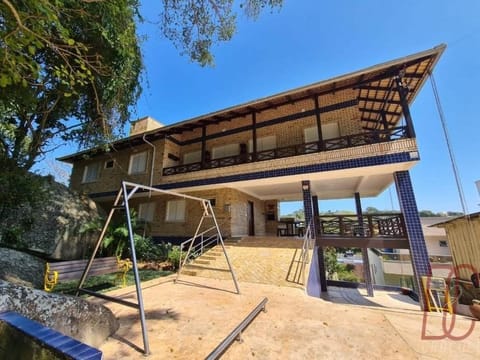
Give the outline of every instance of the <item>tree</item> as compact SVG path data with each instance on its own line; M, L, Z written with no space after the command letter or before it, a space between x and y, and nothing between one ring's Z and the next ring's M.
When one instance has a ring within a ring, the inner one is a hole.
M141 92L140 79L142 68L140 42L136 33L136 23L141 20L139 0L55 0L0 0L0 120L0 166L19 167L29 170L40 156L50 149L48 144L56 135L66 140L75 140L82 147L108 143L130 118L130 110L135 104ZM230 40L235 31L236 13L233 0L162 0L162 29L166 37L175 43L180 50L202 65L213 64L211 46L218 42ZM282 0L244 0L240 5L246 15L255 19L264 7L274 8L281 6Z
M213 56L211 52L212 45L216 43L230 40L235 33L237 12L233 8L234 0L162 0L163 6L161 28L164 35L175 44L182 54L187 54L191 60L199 63L203 66L213 64ZM283 0L243 0L239 5L245 15L250 18L257 19L263 8L268 7L272 10L281 7Z
M130 119L130 106L136 102L140 93L140 77L142 66L139 42L136 33L136 25L138 2L134 0L102 1L86 0L58 0L54 2L47 0L24 1L20 0L0 0L0 60L2 64L0 72L0 158L3 166L15 166L27 169L31 168L39 156L47 151L50 139L58 135L65 139L74 139L83 144L92 144L112 137L115 128Z

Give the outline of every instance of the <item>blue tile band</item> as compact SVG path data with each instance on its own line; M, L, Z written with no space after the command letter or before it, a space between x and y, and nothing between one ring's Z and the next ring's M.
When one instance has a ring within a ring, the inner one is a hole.
M412 159L409 152L399 153L375 156L324 163L316 163L309 165L263 171L223 176L212 177L208 178L155 185L156 188L167 190L198 186L219 184L240 181L253 180L294 175L314 173L365 167L408 162L419 158ZM113 196L117 194L118 190L98 193L93 193L89 195L92 198L109 196Z
M0 320L6 323L30 337L44 346L51 349L65 358L79 360L101 360L103 356L101 351L72 338L59 332L44 326L37 322L29 319L13 311L0 312Z

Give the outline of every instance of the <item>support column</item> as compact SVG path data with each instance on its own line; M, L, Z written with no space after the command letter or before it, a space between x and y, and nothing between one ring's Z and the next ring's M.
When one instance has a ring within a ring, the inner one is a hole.
M400 75L395 77L397 88L399 95L403 114L406 122L407 128L407 136L410 138L414 138L416 137L412 119L411 116L407 99L408 89L403 83Z
M318 96L315 96L314 98L315 104L316 120L318 135L318 139L320 146L320 150L323 151L325 150L325 144L324 144L322 131L321 124L320 110L319 105Z
M362 246L363 274L367 291L368 296L372 297L374 296L374 292L372 279L369 261L368 254L368 248ZM359 225L359 236L363 237L365 236L364 227L363 216L362 211L360 194L357 191L355 194L355 200L357 217Z
M326 293L327 289L327 285L326 272L324 257L323 247L315 245L315 247L318 258L318 263L320 283L321 291ZM315 238L317 239L320 227L319 208L318 200L318 196L312 196L313 206L313 213L315 221L314 220L315 228ZM318 244L318 241L315 242Z
M408 237L409 245L414 277L414 283L415 289L418 293L420 305L422 310L426 310L426 305L424 297L424 291L421 279L421 276L431 276L432 272L427 250L422 229L410 176L408 171L401 171L394 173L394 178L401 211L403 215L405 225L405 229Z
M257 161L257 134L256 113L254 112L252 112L252 150L253 152L252 157L252 161Z
M201 153L201 167L203 170L206 166L206 127L204 124L202 127L202 134Z

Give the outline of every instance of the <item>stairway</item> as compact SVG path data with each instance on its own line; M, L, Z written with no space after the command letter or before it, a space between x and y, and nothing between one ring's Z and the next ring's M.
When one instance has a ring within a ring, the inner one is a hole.
M217 271L229 271L221 245L217 245L210 249L200 256L193 260L193 262L186 264L182 270L182 274L193 276L200 276L209 277L209 273ZM227 250L230 246L225 245L225 247Z

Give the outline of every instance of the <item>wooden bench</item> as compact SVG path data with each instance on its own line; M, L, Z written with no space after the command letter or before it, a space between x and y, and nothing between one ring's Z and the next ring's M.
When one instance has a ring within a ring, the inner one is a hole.
M65 261L46 263L46 267L44 279L44 291L52 291L56 284L62 281L76 280L80 279L87 265L88 260L73 260L69 261ZM122 278L124 288L126 285L126 274L132 267L132 263L129 259L123 260L118 259L115 257L107 257L103 258L94 258L87 276L117 273L117 277Z

